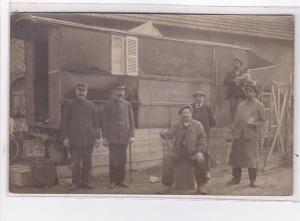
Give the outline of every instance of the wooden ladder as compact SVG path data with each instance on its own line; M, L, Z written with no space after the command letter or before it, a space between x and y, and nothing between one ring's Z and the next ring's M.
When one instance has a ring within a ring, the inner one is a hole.
M268 147L270 144L270 148L266 154L264 159L263 166L263 172L268 164L267 163L273 152L276 146L280 149L282 155L286 154L285 153L285 148L283 140L282 131L281 132L283 118L286 111L290 90L290 86L287 84L279 82L273 82L272 85L271 92L262 92L261 96L261 100L265 107L265 113L269 118L267 121L267 125L268 129L267 133L263 132L263 136L261 142L260 147L263 148L265 139L268 138ZM268 105L266 104L267 96L269 100ZM283 99L281 98L283 94ZM273 121L274 118L274 123Z

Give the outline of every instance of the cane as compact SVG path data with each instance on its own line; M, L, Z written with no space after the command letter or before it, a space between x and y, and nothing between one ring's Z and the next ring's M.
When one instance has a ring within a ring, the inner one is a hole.
M131 143L129 143L129 159L130 173L130 183L132 183L132 152Z

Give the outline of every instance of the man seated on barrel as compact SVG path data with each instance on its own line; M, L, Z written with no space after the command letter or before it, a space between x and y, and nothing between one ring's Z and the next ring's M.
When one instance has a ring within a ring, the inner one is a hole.
M207 164L206 160L204 156L206 153L206 137L204 129L202 125L199 121L192 119L192 108L189 104L184 106L179 109L179 115L181 115L181 120L173 127L169 129L160 132L160 136L164 139L168 138L173 139L174 143L173 149L168 153L164 160L163 167L162 183L165 187L158 193L165 194L169 193L174 182L174 171L175 167L179 160L189 160L195 169L195 177L197 184L197 194L205 194L204 186L207 181Z

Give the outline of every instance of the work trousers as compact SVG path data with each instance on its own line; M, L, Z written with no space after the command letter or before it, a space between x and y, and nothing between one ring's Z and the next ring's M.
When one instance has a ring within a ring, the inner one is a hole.
M126 156L127 144L109 144L109 163L110 181L111 183L115 183L119 184L123 182L124 182L125 178L126 166Z
M239 181L241 180L241 176L242 170L241 168L232 168L232 174L233 178ZM251 181L255 181L257 176L257 168L248 168L248 173L250 182Z
M72 163L72 183L77 185L84 184L88 184L90 180L91 162L91 157L93 150L93 145L83 146L72 145L70 148L70 151Z
M163 164L163 169L162 184L168 186L172 186L174 182L174 173L176 166L177 162L180 160L189 160L195 169L195 178L198 185L202 185L206 183L208 179L207 176L207 171L208 167L207 158L204 158L204 160L200 162L196 160L191 159L187 157L183 158L177 155L172 154L165 157Z
M230 107L230 112L232 121L233 121L237 110L237 107L241 100L238 96L230 96L228 99L228 100Z

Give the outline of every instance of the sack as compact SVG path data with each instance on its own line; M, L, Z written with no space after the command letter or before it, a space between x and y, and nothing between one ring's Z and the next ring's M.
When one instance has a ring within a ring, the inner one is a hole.
M57 173L55 165L49 160L45 159L40 159L42 160L37 160L33 161L31 165L32 181L32 186L37 188L48 187L53 185L57 183Z

